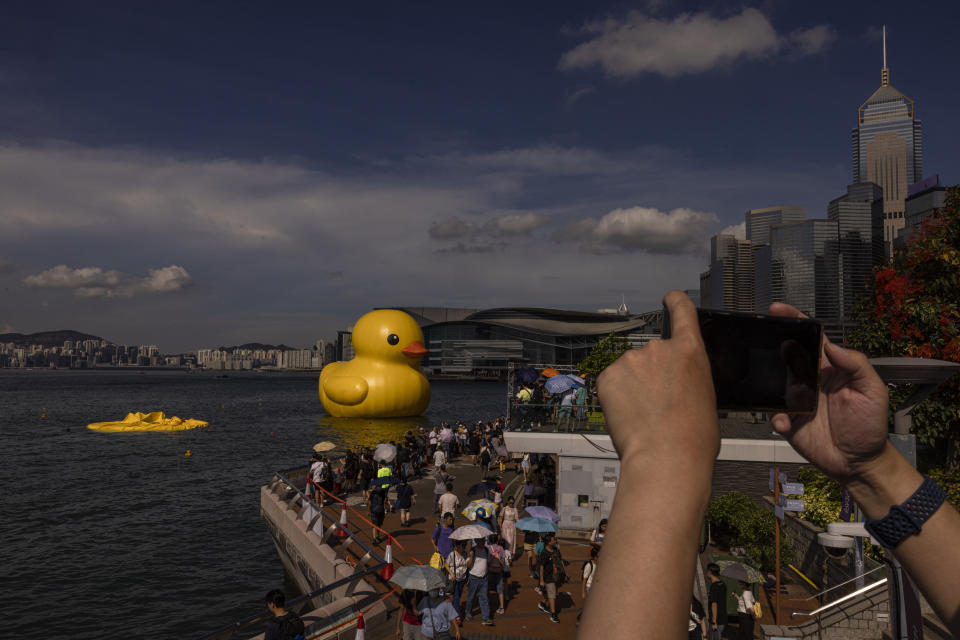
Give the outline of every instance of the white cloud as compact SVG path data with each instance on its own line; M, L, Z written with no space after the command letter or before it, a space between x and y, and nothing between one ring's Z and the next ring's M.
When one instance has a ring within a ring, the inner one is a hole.
M523 212L498 215L484 223L475 223L466 221L456 216L451 216L431 223L428 229L429 237L435 240L449 240L470 237L480 237L484 236L495 238L526 236L533 231L546 225L550 220L548 216L532 212ZM502 246L502 243L486 244L476 246L459 244L461 248L466 247L474 252L486 252L491 251L496 247Z
M614 209L597 220L587 219L574 222L555 234L554 238L559 241L579 239L583 250L595 253L604 253L612 250L643 251L650 253L669 254L695 253L699 251L703 241L717 221L717 214L678 207L666 213L654 208L642 207Z
M61 264L40 273L26 276L23 282L25 286L33 288L76 288L102 286L116 286L120 281L121 275L118 271L112 270L105 271L99 267L85 267L72 269L65 265Z
M108 297L127 298L143 294L166 293L176 292L193 284L192 278L182 266L173 265L156 269L148 269L148 276L141 278L128 277L115 270L104 270L99 267L85 267L72 269L65 265L58 265L37 274L29 275L22 281L27 288L56 288L73 289L76 296L82 298Z
M799 55L809 55L820 51L834 38L832 27L822 25L806 30L797 30L786 36L780 36L765 15L755 8L745 8L739 14L724 18L713 17L709 12L684 13L672 18L655 18L638 11L631 11L621 18L609 18L588 23L583 30L591 39L562 54L559 64L561 71L600 67L607 76L625 79L648 73L671 77L699 73L738 61L771 57L785 50L796 49Z
M837 39L836 29L830 25L819 25L809 29L799 29L794 31L789 35L788 39L791 44L796 47L796 55L801 56L814 55L824 50Z
M725 227L718 233L721 235L734 235L737 239L742 240L746 239L746 225L745 221L738 224Z
M433 222L428 229L428 235L432 238L440 240L460 238L472 234L473 226L456 216L451 216L442 220Z
M130 342L149 337L170 349L185 349L222 343L226 334L241 341L310 344L318 337L329 338L372 307L411 304L481 307L523 304L583 308L607 306L624 291L632 308L656 309L665 288L693 288L705 262L702 254L687 248L685 236L706 238L724 225L742 220L744 211L771 201L789 201L814 207L836 195L836 177L846 166L783 164L705 166L677 152L651 146L606 153L592 148L541 146L370 162L333 175L301 162L277 160L213 160L152 152L71 146L0 146L0 255L17 269L4 280L1 320L25 332L64 326ZM49 295L58 289L21 287L25 276L38 275L59 262L67 272L70 296ZM708 224L695 217L665 230L679 192L688 211L716 211L723 223ZM636 202L663 214L638 222L635 215L617 225L606 213ZM176 270L148 272L148 266L182 266L199 285L171 296L145 294L184 285L187 278ZM136 294L137 305L115 305L107 315L99 302L121 294ZM596 255L581 256L549 239L580 244ZM82 278L73 273L77 267L100 270ZM638 270L658 277L637 280ZM116 285L107 274L112 270L120 274Z
M499 216L486 224L483 228L484 232L493 237L498 237L527 235L534 230L543 226L549 222L549 218L544 215L536 213L522 213L520 214L511 214Z
M570 90L567 94L565 100L568 105L574 104L586 96L594 92L596 88L591 85L578 85Z

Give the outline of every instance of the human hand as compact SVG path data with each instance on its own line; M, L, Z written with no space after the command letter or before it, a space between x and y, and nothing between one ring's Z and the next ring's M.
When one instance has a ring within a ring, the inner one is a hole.
M772 420L773 428L786 438L797 451L830 477L845 483L863 473L882 453L888 440L887 416L888 394L886 386L863 354L831 343L824 337L820 362L820 378L817 413L810 415L790 415L782 413L775 415ZM792 306L775 302L770 308L770 314L785 317L807 317Z
M641 349L630 349L601 373L597 381L598 393L613 443L621 459L639 457L645 461L671 463L681 458L685 468L695 468L701 464L711 464L719 450L720 438L715 395L709 363L700 332L696 308L686 295L678 291L671 291L663 298L670 314L671 338L664 340L653 340Z

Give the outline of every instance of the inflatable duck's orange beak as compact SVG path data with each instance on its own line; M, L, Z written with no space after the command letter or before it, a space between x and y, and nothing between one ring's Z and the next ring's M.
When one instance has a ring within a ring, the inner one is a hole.
M421 358L428 355L429 351L425 347L420 341L414 341L401 351L406 356L417 358Z

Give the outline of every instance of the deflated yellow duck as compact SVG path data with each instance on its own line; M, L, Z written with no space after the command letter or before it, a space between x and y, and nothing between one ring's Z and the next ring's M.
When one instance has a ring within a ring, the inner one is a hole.
M319 394L325 410L333 417L351 417L378 418L415 416L425 411L430 401L429 381L419 372L419 362L428 352L423 343L423 334L416 322L410 315L398 310L376 310L362 316L355 325L352 336L355 357L350 361L327 364L323 369L319 381Z

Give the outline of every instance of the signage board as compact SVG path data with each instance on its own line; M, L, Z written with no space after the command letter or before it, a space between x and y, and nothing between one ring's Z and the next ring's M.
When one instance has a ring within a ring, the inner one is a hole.
M801 483L783 482L781 485L781 492L786 494L793 495L804 495L804 485Z
M783 520L784 518L784 510L783 506L775 505L775 515L777 519Z
M787 498L782 495L780 497L780 505L787 511L800 512L804 510L804 501L801 499L793 499Z

